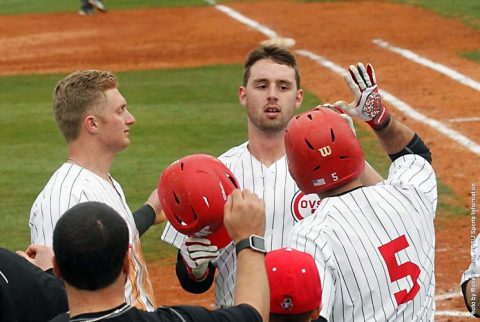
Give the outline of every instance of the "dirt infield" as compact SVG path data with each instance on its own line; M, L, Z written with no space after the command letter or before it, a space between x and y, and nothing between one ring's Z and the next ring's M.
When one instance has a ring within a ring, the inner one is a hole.
M358 61L369 61L379 67L377 77L381 87L429 116L447 124L450 118L480 116L480 93L455 81L374 45L371 39L380 38L446 65L476 80L480 80L480 65L461 58L457 53L478 49L480 34L455 21L442 18L422 9L380 2L336 3L296 3L274 1L258 3L231 3L231 7L275 30L282 35L295 38L299 47L329 58L342 67ZM118 71L138 69L196 66L224 63L241 63L249 50L265 39L263 35L235 21L211 7L120 11L89 17L80 17L75 14L35 15L0 17L0 75L63 72L87 68L98 68ZM471 182L480 183L480 157L423 124L406 120L425 140L433 151L435 167L439 178L463 198L463 206L468 209ZM462 272L468 264L468 254L470 223L468 218L437 218L437 255L436 260L437 294L459 291L458 283ZM171 282L176 281L172 259L163 262L149 263L155 286L158 304L174 304L180 301L208 305L212 300L212 292L204 296L188 295ZM300 59L305 88L313 92L325 101L334 101L350 95L342 79L325 68L304 58ZM478 122L466 123L451 123L451 127L479 143L480 129ZM438 308L444 310L463 310L463 304L457 297L452 300L438 301ZM461 318L439 318L443 321L460 321ZM402 114L393 109L394 116L405 118Z

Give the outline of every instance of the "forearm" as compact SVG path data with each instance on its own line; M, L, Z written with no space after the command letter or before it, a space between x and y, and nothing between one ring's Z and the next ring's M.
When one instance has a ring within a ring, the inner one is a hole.
M251 305L259 312L263 319L263 321L269 321L269 301L270 297L269 286L266 271L264 254L250 249L243 249L237 256L237 277L235 293L235 304L237 305L243 303ZM251 290L253 285L255 286L255 290Z
M389 124L385 129L375 132L378 137L385 152L390 155L395 154L399 152L404 149L413 138L415 134L415 132L395 119L393 117Z

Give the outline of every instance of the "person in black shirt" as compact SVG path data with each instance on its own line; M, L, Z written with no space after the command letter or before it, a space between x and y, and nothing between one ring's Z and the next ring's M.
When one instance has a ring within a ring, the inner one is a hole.
M211 311L205 308L184 306L160 307L154 312L142 311L125 303L124 286L130 269L129 256L128 228L123 219L111 208L103 203L89 202L79 204L67 211L59 220L53 233L54 263L55 274L64 281L67 294L70 311L53 318L52 322L71 321L199 321L268 321L269 311L269 291L264 258L261 246L244 243L254 234L257 241L264 235L265 225L264 204L256 195L247 191L236 190L229 196L225 206L224 223L231 238L238 246L248 245L244 247L237 247L238 254L237 273L238 282L235 292L236 306Z
M64 288L63 283L53 275L52 264L53 251L49 247L36 245L27 249L27 253L23 252L17 254L0 247L0 321L11 322L44 322L49 320L59 314L68 310L67 299Z

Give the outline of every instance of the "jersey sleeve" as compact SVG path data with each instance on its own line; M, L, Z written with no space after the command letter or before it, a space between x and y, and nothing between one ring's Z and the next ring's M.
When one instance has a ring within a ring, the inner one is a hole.
M471 263L468 269L463 273L460 284L462 285L469 280L473 278L477 278L480 277L480 250L478 247L480 240L480 235L478 235L474 242L471 246Z
M157 313L162 316L168 315L172 317L169 321L178 321L201 322L242 322L246 321L253 322L262 322L262 318L256 309L247 304L241 304L236 306L219 309L212 311L202 307L184 306L162 307L157 310Z
M174 246L179 249L184 242L187 238L187 236L179 232L168 222L167 222L164 230L161 237L162 240Z
M432 213L435 213L438 198L437 195L437 182L435 173L431 165L421 156L413 154L408 154L397 159L391 164L388 175L388 179L383 183L395 185L402 187L409 186L413 186L419 193L425 197L430 204Z
M320 315L328 321L329 321L333 311L333 306L335 294L335 287L334 289L335 278L332 267L332 256L329 250L329 248L318 223L314 223L315 216L311 216L303 220L294 226L289 243L289 247L301 251L308 253L314 257L320 277L322 292L322 307Z

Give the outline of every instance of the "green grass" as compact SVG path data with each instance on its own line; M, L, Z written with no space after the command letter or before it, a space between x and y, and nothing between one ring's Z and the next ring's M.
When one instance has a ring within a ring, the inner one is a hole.
M0 15L22 14L35 13L58 12L75 12L79 10L80 6L80 1L38 0L0 0ZM109 10L138 8L161 7L201 6L209 5L203 0L122 0L105 0L103 1Z
M480 29L480 1L476 0L393 0L393 2L405 3L411 5L422 7L436 12L444 16L457 19L477 29Z
M131 133L132 145L118 155L110 172L123 186L131 209L135 210L142 204L156 185L159 175L166 166L180 157L194 153L204 153L219 155L231 147L246 141L246 115L235 94L241 79L241 65L227 66L214 66L203 68L118 73L121 91L127 99L129 108L136 118L137 124L133 126ZM2 140L0 147L0 217L2 221L0 228L0 246L12 249L24 249L30 241L28 223L30 208L34 200L55 169L66 160L66 145L55 124L51 108L51 93L56 82L65 75L30 76L0 77L0 106L3 116L0 120L0 136ZM153 227L142 239L147 257L151 259L172 253L160 241L161 227ZM321 102L307 92L305 106L314 106Z
M474 51L470 52L464 52L460 53L461 56L476 62L479 63L480 63L480 51Z

